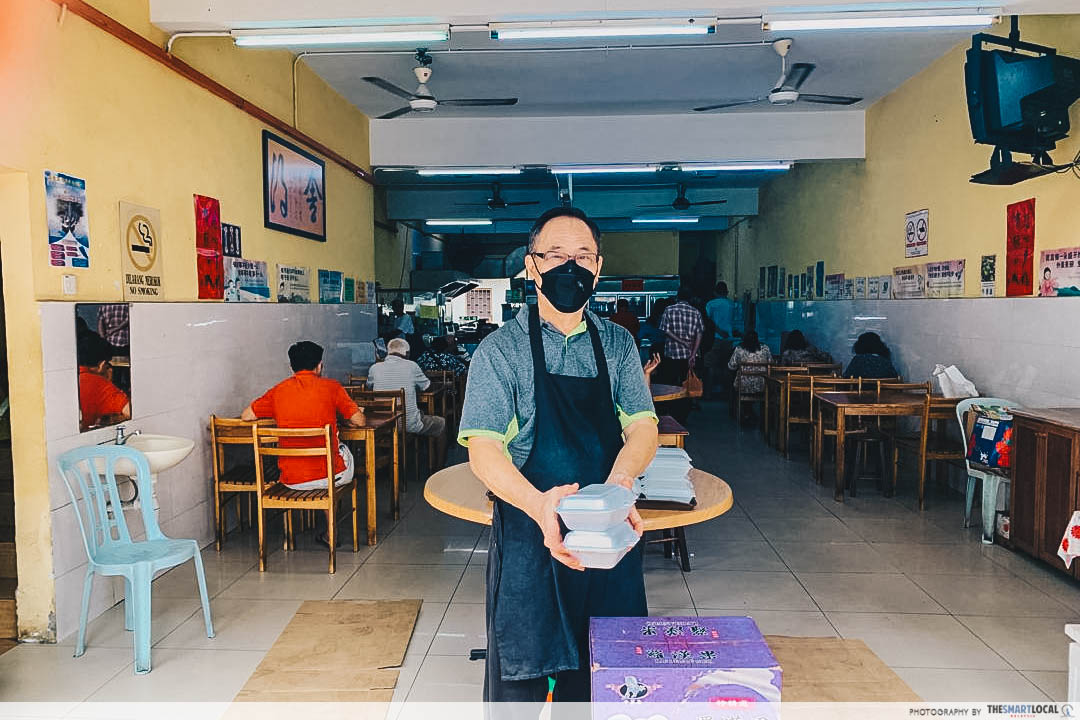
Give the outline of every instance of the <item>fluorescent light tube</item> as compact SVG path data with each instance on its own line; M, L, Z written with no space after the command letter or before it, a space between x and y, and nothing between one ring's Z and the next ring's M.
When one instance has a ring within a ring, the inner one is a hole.
M697 223L700 217L638 217L631 220L632 223L639 224L656 224L679 223Z
M645 173L654 172L659 169L659 165L560 165L552 166L549 170L554 174L592 174L615 173Z
M343 27L304 28L277 30L232 30L232 35L237 46L248 47L358 45L437 43L447 42L449 38L449 28L445 25L438 26L424 25L411 26L406 25L387 27L371 26Z
M492 39L500 40L529 39L561 39L660 36L702 36L715 31L716 18L681 18L675 19L569 21L527 23L492 23L488 25Z
M692 172L703 171L782 171L791 169L792 163L788 161L778 161L774 162L742 162L720 163L679 163L679 170Z
M489 226L493 224L490 219L429 219L425 221L425 225L430 226Z
M423 176L442 176L465 175L516 175L522 172L519 168L513 167L447 167L445 168L422 168L417 171L418 175Z
M896 29L911 28L986 27L997 21L997 13L982 12L963 14L915 14L846 12L812 15L778 15L766 17L763 21L763 30L773 32L816 30Z

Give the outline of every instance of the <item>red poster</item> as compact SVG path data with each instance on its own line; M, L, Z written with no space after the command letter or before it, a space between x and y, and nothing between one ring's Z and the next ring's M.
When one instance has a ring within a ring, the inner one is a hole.
M1033 279L1032 272L1034 257L1035 220L1035 198L1007 205L1006 296L1024 296L1033 294Z
M223 299L224 294L222 248L222 237L220 215L220 204L218 200L210 197L194 195L198 287L198 298L203 299Z

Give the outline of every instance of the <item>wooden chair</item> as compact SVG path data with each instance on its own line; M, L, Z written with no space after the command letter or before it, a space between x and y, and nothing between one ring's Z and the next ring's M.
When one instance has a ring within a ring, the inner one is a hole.
M346 386L366 386L368 378L368 375L354 374L350 372L346 376Z
M810 400L812 381L812 376L808 373L793 373L787 379L785 396L782 400L785 404L782 415L784 422L781 430L784 434L783 446L785 457L790 457L790 439L792 425L805 425L811 430L812 420L810 409L811 404Z
M257 490L254 446L251 427L256 424L265 427L274 425L272 420L260 420L252 422L234 418L224 418L211 414L209 425L211 440L213 490L214 494L215 544L218 551L223 548L227 527L225 513L227 502L235 499L238 527L242 530L244 526L241 499L247 500L248 524L253 524L252 501ZM247 449L242 462L235 462L231 467L226 464L226 450L231 447L237 450ZM273 482L277 480L277 467L275 463L266 473Z
M769 390L770 384L766 381L765 388L765 399L762 423L763 436L767 444L772 444L772 417L775 413L777 432L777 443L780 444L780 436L784 431L784 410L786 406L785 390L787 377L797 374L806 374L806 369L802 366L787 366L770 364L767 369L767 377L775 381L779 381L780 393L774 398Z
M294 549L291 522L291 510L324 510L328 513L327 536L329 547L329 574L336 571L337 506L342 497L351 495L351 511L354 553L359 550L358 531L358 477L363 471L357 467L351 482L338 486L334 484L333 457L339 451L333 442L330 424L319 428L290 429L252 425L252 440L257 452L256 469L258 512L259 572L266 571L265 510L280 509L285 512L284 519L287 548ZM324 489L296 490L281 482L271 482L264 471L264 459L271 457L316 457L325 459L328 487ZM288 447L291 440L310 437L321 441L316 447Z
M912 450L917 456L920 464L918 495L921 510L923 508L925 492L925 471L927 463L934 460L962 459L967 455L962 446L948 448L943 445L930 446L930 423L934 421L949 421L956 415L953 404L940 405L935 409L932 396L932 387L930 382L918 383L907 383L900 381L884 380L879 383L878 397L887 392L899 392L926 395L926 405L919 419L919 428L916 432L904 433L892 428L887 431L892 447L891 493L895 494L899 468L900 449Z
M825 376L839 376L842 371L842 364L836 363L807 363L805 367L808 373L812 375Z
M837 436L835 421L829 423L823 416L820 405L815 396L818 391L830 391L862 392L862 378L852 378L822 377L811 375L810 404L812 436L810 460L814 475L819 485L823 480L823 468L824 442L826 438ZM865 434L865 427L854 425L845 431L845 437L853 435Z
M447 424L447 431L450 432L455 426L457 414L457 407L456 394L457 388L454 371L437 370L425 373L434 385L440 385L445 389L441 405L442 414ZM432 440L429 449L433 448L434 440Z
M346 386L346 391L354 401L361 407L401 414L398 420L399 456L403 464L400 475L401 491L407 490L408 460L410 442L413 448L414 466L418 467L419 444L416 436L406 432L405 401L405 388L394 390L370 390L362 386ZM380 469L392 465L392 441L381 440L376 449L391 450L390 454L384 452L376 456L376 468Z
M737 369L733 389L735 400L734 404L736 415L736 422L741 425L742 419L742 407L744 403L761 403L763 407L762 418L763 423L765 419L764 405L765 401L764 386L765 379L770 366L768 363L741 363ZM762 389L758 391L744 389L744 385L753 384L753 378L758 378L762 384Z

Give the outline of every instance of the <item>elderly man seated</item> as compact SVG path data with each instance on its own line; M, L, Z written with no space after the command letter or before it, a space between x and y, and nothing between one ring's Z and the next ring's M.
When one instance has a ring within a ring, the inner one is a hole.
M406 432L424 436L433 436L437 438L436 467L442 467L445 461L446 449L446 422L443 417L422 414L418 407L416 393L427 389L432 383L416 363L408 359L410 346L408 342L401 338L394 338L387 345L388 355L384 361L372 365L369 371L368 384L371 389L379 391L405 389Z

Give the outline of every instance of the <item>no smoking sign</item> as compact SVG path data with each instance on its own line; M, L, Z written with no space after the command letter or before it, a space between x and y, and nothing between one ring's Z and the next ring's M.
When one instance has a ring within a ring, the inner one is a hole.
M905 257L916 257L928 255L928 209L918 210L905 215Z

